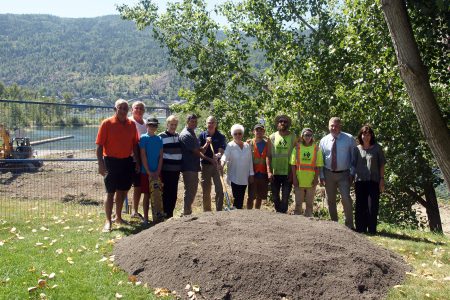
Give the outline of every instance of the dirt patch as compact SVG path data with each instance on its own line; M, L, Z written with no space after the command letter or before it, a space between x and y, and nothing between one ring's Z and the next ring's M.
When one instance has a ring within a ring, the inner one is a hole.
M41 167L34 170L0 169L0 197L2 193L9 198L25 200L37 200L41 199L84 204L102 204L104 199L105 191L102 177L98 173L98 169L96 161L44 161ZM39 158L49 159L84 158L95 158L95 150L86 150L84 151L48 151L39 156Z
M362 235L353 232L335 222L319 221L301 216L288 215L256 210L237 210L229 212L208 213L166 221L140 233L120 240L114 250L116 263L128 273L136 275L139 279L153 287L163 287L175 291L183 298L188 298L185 288L187 284L200 286L200 290L196 299L382 299L389 288L403 280L405 273L409 268L399 256L375 245Z

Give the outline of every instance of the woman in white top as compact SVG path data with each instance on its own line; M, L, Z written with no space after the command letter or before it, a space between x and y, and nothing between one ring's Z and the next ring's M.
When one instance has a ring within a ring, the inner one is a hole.
M227 181L231 182L232 192L234 200L234 206L239 209L242 209L244 197L247 185L253 182L253 174L254 176L252 157L252 152L249 144L243 141L244 128L241 124L236 124L231 127L230 131L234 141L229 142L221 159L221 163L220 167L222 170L226 163L227 165Z

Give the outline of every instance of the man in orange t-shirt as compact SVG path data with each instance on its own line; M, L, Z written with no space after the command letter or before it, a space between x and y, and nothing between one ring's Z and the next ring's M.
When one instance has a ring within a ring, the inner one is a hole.
M133 175L135 172L135 164L130 154L134 152L134 157L139 157L137 145L138 145L139 139L135 124L127 118L128 111L129 107L127 101L120 99L115 102L114 115L101 123L96 140L97 148L97 157L99 169L99 174L103 175L107 194L105 206L106 221L102 232L110 232L112 225L111 217L113 208L114 196L116 203L116 224L126 224L122 218L121 214L123 203L128 191L131 187Z

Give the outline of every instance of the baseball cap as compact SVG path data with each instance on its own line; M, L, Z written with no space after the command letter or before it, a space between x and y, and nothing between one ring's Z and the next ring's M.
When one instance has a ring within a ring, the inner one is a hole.
M265 129L264 125L259 123L255 125L253 129L253 130L257 130L255 129L260 128Z
M149 118L148 120L147 118L146 124L159 125L159 122L157 118Z

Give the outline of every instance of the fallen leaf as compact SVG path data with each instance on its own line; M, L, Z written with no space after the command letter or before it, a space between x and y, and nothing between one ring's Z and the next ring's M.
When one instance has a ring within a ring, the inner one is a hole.
M191 291L188 291L187 296L188 294L188 298L189 297L195 296L195 292Z
M405 272L405 274L413 277L417 277L418 275L414 273L409 272Z
M9 282L10 280L9 276L8 278L7 278L0 280L0 283L3 283L1 284Z
M49 237L45 237L42 239L47 240L49 239Z
M40 242L38 242L34 245L37 246L41 246L44 244Z
M185 290L189 290L191 287L190 283L189 285L188 283L185 287Z
M450 276L443 278L443 281L450 281Z
M122 285L123 283L123 281L119 281L117 285Z
M118 299L122 298L123 296L120 294L116 292L115 297Z
M45 287L47 283L46 280L42 279L39 279L38 282L38 286L41 288Z
M45 231L49 231L49 229L43 226L40 228L40 230Z
M105 257L101 257L103 258L98 261L99 262L103 262L107 260L107 258Z
M57 249L55 252L59 255L63 253L63 249L59 248L61 249Z
M28 290L29 293L33 292L37 290L37 287L33 286L35 287L29 287Z
M128 280L130 282L135 283L137 281L137 277L134 275L129 275Z
M138 281L134 284L137 286L141 285L142 284L141 281Z
M10 233L15 233L17 229L14 227L13 226L10 230Z
M155 288L154 293L157 296L162 297L166 297L170 295L171 291L169 289L165 288Z
M55 273L51 273L48 277L49 279L53 279L55 277Z
M66 230L70 229L70 226L67 226L62 229Z
M2 240L0 240L0 246L3 246L4 245L4 241Z
M32 229L32 232L35 233L38 231L36 229Z
M194 292L199 292L200 291L200 287L198 285L194 285L193 284L192 289Z
M444 265L439 261L435 261L437 260L433 261L433 265L434 265L438 268L440 268Z
M403 285L396 285L392 287L395 288L397 289L403 287Z

